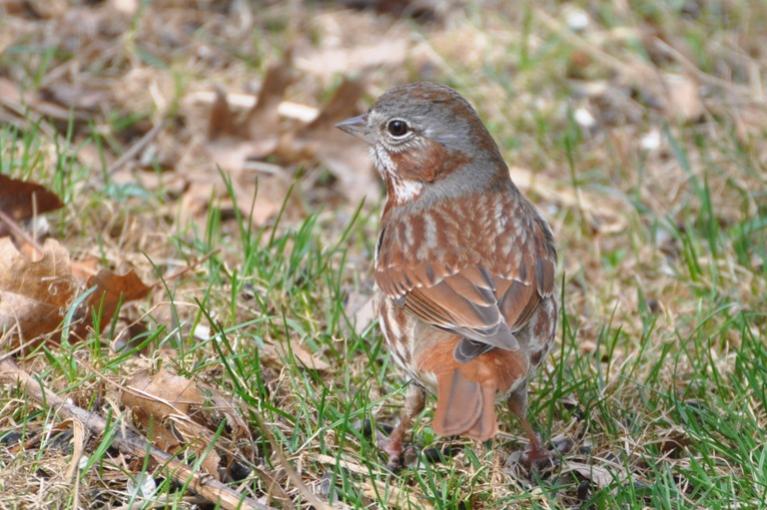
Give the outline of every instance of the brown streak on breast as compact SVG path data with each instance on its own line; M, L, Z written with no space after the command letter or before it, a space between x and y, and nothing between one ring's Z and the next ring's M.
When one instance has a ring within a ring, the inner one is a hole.
M388 217L392 209L395 205L394 196L395 198L395 192L393 182L391 176L387 176L385 179L386 192L387 199L384 206L382 214L382 223L384 223Z
M410 249L411 253L414 255L414 259L419 260L419 251L421 246L425 241L425 232L426 228L425 221L422 215L419 214L410 216L406 221L410 221L412 229L413 242Z

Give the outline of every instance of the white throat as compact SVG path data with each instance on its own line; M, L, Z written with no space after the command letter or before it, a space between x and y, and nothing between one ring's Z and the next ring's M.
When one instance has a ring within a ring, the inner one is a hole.
M423 183L413 180L404 179L396 173L395 165L389 156L386 150L377 145L370 148L371 158L374 162L374 164L384 180L391 181L395 201L401 203L412 200L420 194L423 188Z

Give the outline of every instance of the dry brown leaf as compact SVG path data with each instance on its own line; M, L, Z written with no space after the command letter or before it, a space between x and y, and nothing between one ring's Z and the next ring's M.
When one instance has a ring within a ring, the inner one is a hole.
M53 102L66 108L93 112L101 105L111 102L108 90L104 88L99 88L87 86L83 83L73 84L62 81L56 81L40 89L40 98L44 100Z
M265 224L279 212L287 196L291 183L287 176L278 173L267 175L257 175L253 172L245 171L232 172L231 178L238 208L245 218L250 218L251 213L254 226L260 226ZM204 216L213 202L224 211L233 211L232 203L224 185L219 182L211 183L204 179L193 181L182 197L181 210L187 219L198 219ZM285 212L287 217L291 219L301 216L304 207L294 195L290 200Z
M307 124L312 121L318 116L319 112L315 107L300 103L283 100L278 104L278 112L281 118L298 121ZM229 108L234 111L249 110L256 104L256 96L249 94L229 92L226 96L226 100ZM203 105L213 105L217 100L218 93L214 91L201 90L192 92L185 96L183 102L186 106L193 107Z
M235 117L227 102L226 96L220 89L216 93L216 99L211 109L208 127L209 141L207 145L208 152L217 165L228 172L242 170L248 160L258 160L274 152L277 147L280 132L278 108L286 89L293 80L289 60L271 67L267 71L255 105L250 109L242 121Z
M0 238L0 330L5 332L17 327L15 336L27 341L54 331L61 321L67 306L75 295L76 288L71 274L69 254L64 247L52 239L48 239L42 247L42 258L35 260L30 259L21 254L11 240L7 238Z
M291 357L295 359L297 364L313 370L326 371L330 369L330 364L310 351L297 340L290 340L289 346L283 343L277 344L267 344L260 355L262 360L266 362L279 364L284 366L288 364Z
M66 0L26 0L24 3L27 9L33 13L35 17L40 18L47 19L60 17L68 8Z
M17 15L24 14L28 12L28 8L25 1L21 0L0 0L0 9L5 13L11 15Z
M244 127L248 136L252 140L270 140L273 145L267 153L271 153L276 147L278 139L276 127L279 121L279 114L278 109L286 90L294 80L291 64L289 55L284 61L268 69L258 96L257 102L248 113L244 122Z
M73 276L78 282L85 282L90 278L99 272L100 259L98 257L91 255L85 255L82 259L71 262L71 268Z
M626 473L624 469L617 466L611 466L611 470L603 466L595 465L572 461L567 461L563 463L562 472L574 472L591 481L600 489L607 487L615 481L624 481L632 476Z
M61 208L63 204L57 195L39 184L29 181L23 181L0 175L0 211L4 213L16 221L22 221L31 217L35 214L40 214ZM0 237L8 234L7 226L0 220Z
M150 416L163 420L172 414L188 415L192 406L201 407L204 403L204 398L193 381L166 371L162 370L153 375L147 371L143 371L135 375L128 383L122 398L123 402L139 415Z
M71 119L80 121L87 120L90 114L77 110L71 110L46 100L37 92L32 92L22 93L17 84L5 78L0 77L0 105L5 105L18 114L22 114L26 107L39 114L58 121L67 122Z
M140 372L131 379L122 395L122 403L130 408L138 424L142 427L153 442L161 449L172 452L184 444L189 445L199 455L203 454L213 436L212 432L192 419L193 415L201 409L205 400L195 383L189 379L162 370L153 375L146 371ZM218 479L218 469L221 458L212 448L202 464L204 470Z
M39 256L37 260L23 254L9 238L0 238L0 331L5 332L15 329L13 337L19 344L38 339L44 335L53 332L60 324L68 307L73 303L78 292L81 288L73 271L73 264L79 275L88 272L88 264L71 263L67 249L53 239L47 239L40 254L35 248L32 253ZM74 316L74 334L81 337L85 336L86 327L91 324L92 311L101 306L101 328L108 324L117 309L118 303L144 298L151 288L146 286L133 271L119 276L105 269L89 278L87 286L96 288Z
M698 120L703 114L705 108L700 94L699 85L693 77L685 74L662 72L635 59L623 72L619 81L624 85L636 90L648 106L661 110L666 117L677 122L688 122Z
M316 119L294 133L287 133L281 140L277 155L288 161L315 160L326 166L340 181L341 192L355 204L367 196L376 197L380 194L380 186L372 168L367 145L363 142L352 138L335 128L335 124L360 112L358 105L364 90L362 84L356 81L346 79L338 88L328 103L321 111Z
M364 15L341 9L336 9L330 12L317 12L308 23L307 29L317 36L310 38L298 38L295 42L295 58L296 66L303 76L307 76L313 80L328 83L335 77L341 75L349 75L360 76L389 71L394 74L399 74L412 54L411 48L416 44L411 32L401 23L381 23L381 18L372 14ZM408 10L411 15L420 10L425 2L418 0L419 7L411 6ZM354 3L372 3L367 0L360 2L356 0L352 2L344 1L347 6Z
M245 217L250 217L251 211L254 225L264 225L280 211L290 189L291 182L284 174L260 175L255 175L249 172L241 172L233 177L235 194L237 199L237 206ZM289 202L286 212L290 218L295 218L302 209L300 202L294 196Z
M211 405L210 409L216 418L223 416L226 420L232 433L232 439L245 439L252 443L252 435L250 429L235 405L230 399L213 386L197 384L199 388Z
M329 48L318 51L311 50L302 57L296 59L297 69L328 78L334 75L362 71L383 66L393 66L401 65L406 59L410 44L405 38L384 37L378 42L364 46Z
M212 103L208 121L207 135L210 140L214 140L227 135L231 136L240 137L244 136L242 129L241 123L237 121L235 114L229 106L228 100L224 91L220 88L216 88L214 102ZM258 105L254 104L251 108L252 110Z
M205 152L219 168L229 174L232 179L238 207L246 217L252 213L254 225L262 225L269 221L281 208L290 188L291 179L280 170L263 175L257 175L250 167L276 150L280 135L280 120L278 110L286 89L293 80L290 64L287 60L268 69L256 102L240 120L231 109L223 92L217 90L215 101L212 105L208 123L208 141L205 145ZM185 209L193 214L206 210L212 195L225 198L226 190L221 185L211 186L208 176L201 180L196 180L185 195ZM294 203L288 208L291 213L301 209L299 203Z
M281 343L277 348L277 353L284 357L290 356L291 352L294 357L305 367L313 370L326 371L330 369L330 364L309 350L296 340L290 340L290 350Z
M90 277L87 284L88 288L96 287L95 291L87 298L86 305L88 310L101 310L100 330L104 328L109 322L120 304L130 301L141 299L147 296L151 288L143 283L133 270L121 276L108 270L101 270L95 275Z

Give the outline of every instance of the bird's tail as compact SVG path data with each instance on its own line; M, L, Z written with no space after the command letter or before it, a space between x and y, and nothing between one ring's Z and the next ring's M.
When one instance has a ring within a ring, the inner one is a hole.
M495 403L496 387L491 381L479 382L466 378L461 372L461 366L450 370L441 371L437 373L438 392L438 400L434 419L432 424L435 431L440 435L446 436L455 435L465 435L477 440L482 441L492 438L497 432L497 420L495 410Z

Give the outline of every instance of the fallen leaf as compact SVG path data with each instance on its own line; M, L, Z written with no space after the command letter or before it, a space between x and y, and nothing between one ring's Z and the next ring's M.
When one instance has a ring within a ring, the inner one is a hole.
M292 355L300 364L307 368L322 371L326 371L330 369L330 364L315 354L310 351L297 340L290 340L290 348L282 343L275 346L269 344L263 354L265 359L277 360L283 364Z
M92 112L97 110L99 106L112 101L106 89L91 88L87 87L83 84L72 84L61 81L57 81L40 89L39 93L41 99L55 103L69 109L80 110Z
M278 106L278 112L281 118L295 120L304 123L308 123L314 120L320 112L315 107L290 101L282 100ZM226 101L230 109L235 110L249 110L255 105L257 98L253 94L235 93L229 92L226 96ZM218 91L213 91L199 90L201 91L192 92L185 96L183 103L187 106L192 107L196 105L212 105L217 101Z
M367 45L349 48L330 48L319 51L310 51L304 56L295 60L299 69L319 76L328 77L338 74L347 74L353 71L358 71L385 66L397 66L406 60L409 43L403 38L383 38L380 42Z
M257 102L248 113L244 122L244 129L251 140L269 140L274 145L267 153L271 153L276 147L278 139L276 127L279 121L279 107L286 90L294 80L290 56L287 56L282 62L268 69L258 96Z
M138 372L128 383L121 397L123 404L130 408L138 424L144 428L158 447L173 452L186 445L193 449L197 455L207 455L202 463L203 469L218 479L221 456L214 448L205 453L214 437L213 429L217 427L222 415L226 418L234 437L253 441L249 429L231 402L212 387L199 385L189 379L163 370L152 375L147 371ZM219 441L226 442L228 438L220 437Z
M71 274L69 254L65 248L54 240L48 238L42 248L42 257L38 260L29 259L20 253L10 238L0 238L0 331L5 333L16 327L14 337L27 341L54 331L61 322L67 306L75 295L76 288Z
M606 467L578 462L572 461L567 461L563 463L561 472L574 472L591 481L600 489L607 487L615 481L624 481L632 476L626 473L625 470L616 466L612 466L612 470L607 469Z
M334 76L345 75L360 76L382 71L396 73L403 68L415 43L411 34L401 23L386 23L385 32L381 32L380 18L373 16L361 16L347 10L335 10L312 16L308 29L318 35L310 39L299 40L295 41L295 63L302 76L307 76L311 79L328 83ZM412 5L408 10L412 15L426 3L419 1L420 6L414 10Z
M637 60L632 60L632 64L625 68L614 86L620 88L622 87L636 91L641 101L645 106L659 110L672 121L681 122L688 122L697 120L703 115L705 108L700 94L699 85L695 79L688 75L675 73L661 72L655 68Z
M281 209L290 189L291 182L285 174L256 175L252 172L241 172L233 177L237 205L243 215L247 218L252 217L254 225L263 225L276 215ZM286 208L286 214L291 218L295 218L303 208L294 195Z
M286 89L293 80L289 60L268 68L256 102L241 121L235 117L227 102L226 95L220 90L216 90L216 98L211 108L208 126L208 138L207 150L218 166L227 171L235 171L242 170L247 160L258 160L272 153L277 147L280 135L279 114L278 109Z
M0 210L16 221L23 221L37 214L42 214L63 207L63 203L56 194L48 190L43 186L34 182L14 179L0 174ZM0 237L7 235L9 231L5 223L0 220Z
M184 377L162 370L153 375L146 371L136 374L128 383L122 397L123 403L139 414L148 416L152 416L162 420L175 413L180 414L188 414L192 406L201 407L205 401L194 382Z
M235 114L230 107L225 94L218 89L209 116L205 152L217 167L229 174L232 180L238 208L247 218L252 214L254 225L263 225L279 212L290 189L291 179L280 167L276 167L277 171L259 174L253 171L253 166L259 166L259 161L277 150L281 130L279 108L286 89L293 80L289 57L282 62L269 68L265 76L256 102L243 117ZM201 212L207 210L211 195L226 198L226 189L220 185L210 185L208 175L196 180L185 195L185 209ZM301 209L297 201L288 209L291 214Z
M627 225L625 215L629 208L627 204L621 199L603 194L577 188L564 184L541 173L534 173L526 168L516 167L509 167L510 175L515 185L524 191L531 191L538 194L543 198L560 204L568 208L579 208L586 216L595 230L604 233L615 233L623 231Z
M42 247L41 253L33 252L40 258L34 259L22 253L8 237L0 238L0 330L4 333L14 329L14 338L18 344L34 340L54 331L61 323L67 310L75 300L79 291L84 289L75 276L74 267L79 276L91 270L92 262L72 264L67 249L53 239L48 239ZM152 287L146 286L133 271L120 276L105 269L88 278L87 289L95 286L95 290L74 314L72 323L75 336L84 337L87 326L91 325L92 311L101 306L101 328L109 322L117 309L119 303L144 298Z
M281 140L277 154L282 158L289 161L313 160L318 161L327 167L340 182L340 191L354 204L366 197L377 197L380 193L380 186L370 161L368 147L363 141L356 140L335 127L336 123L360 113L358 105L364 90L360 82L346 79L342 83L314 121L293 133L287 133Z
M45 117L59 121L68 122L73 119L79 121L83 121L88 120L90 113L79 110L71 110L54 103L43 98L40 93L34 91L22 93L17 84L5 78L0 77L0 105L4 105L17 113L23 112L27 107L33 111Z
M27 6L25 1L21 0L0 0L0 6L5 14L12 15L19 15L27 13L29 8Z
M217 423L222 415L232 431L232 438L237 439L244 439L252 443L252 435L250 429L235 405L230 398L227 397L214 387L207 385L198 385L199 389L205 397L209 407L206 407L212 414Z
M133 270L121 276L108 270L102 270L97 274L90 277L87 284L88 288L96 287L95 291L90 295L86 302L88 310L101 310L100 325L100 331L108 324L120 304L130 301L141 299L147 296L151 288L143 283Z
M291 183L287 176L280 173L260 175L250 171L237 171L231 173L233 189L239 211L247 219L252 216L253 225L258 226L266 224L280 211L290 189ZM228 194L226 188L220 181L212 184L206 179L198 179L193 182L182 196L180 210L187 219L201 219L213 203L223 211L233 211L231 198ZM299 217L303 214L303 207L298 198L294 196L289 199L289 203L285 211L286 217L292 219Z

